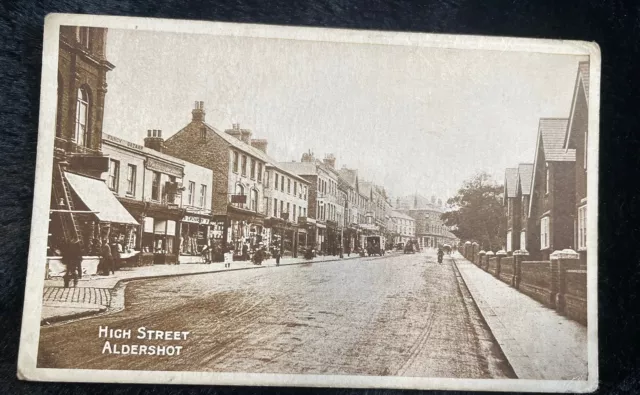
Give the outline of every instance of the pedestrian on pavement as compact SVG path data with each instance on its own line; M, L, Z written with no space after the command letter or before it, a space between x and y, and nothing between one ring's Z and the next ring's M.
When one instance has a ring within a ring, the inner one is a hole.
M208 245L204 244L202 249L201 252L202 258L204 263L207 264L211 263L211 262L209 258L209 249Z
M62 262L65 266L65 273L63 278L64 282L64 287L68 288L72 279L73 281L73 286L76 287L79 279L82 275L82 269L81 265L82 261L82 251L79 239L75 238L67 242L65 242L61 252L62 256Z
M99 266L101 266L101 274L107 276L111 273L115 274L113 266L113 257L109 243L108 243L106 239L102 246L101 251L101 257L100 261Z
M281 254L279 248L276 248L274 251L274 256L276 260L276 266L279 266L280 264L280 260Z
M111 270L114 272L116 268L120 269L121 259L121 246L118 242L118 238L115 236L112 237L112 242L110 246L111 248L111 252L113 257L112 266Z
M248 260L249 258L249 254L248 250L249 250L248 246L245 242L242 247L242 254L243 260Z

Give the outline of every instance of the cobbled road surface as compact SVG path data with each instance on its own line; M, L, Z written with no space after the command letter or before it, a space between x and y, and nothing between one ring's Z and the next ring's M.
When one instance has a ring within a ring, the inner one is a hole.
M434 252L416 254L398 254L377 258L361 258L344 261L295 265L131 282L126 286L124 311L42 328L37 367L99 369L197 371L306 374L390 375L417 377L497 378L516 377L486 326L451 260L446 256L443 264L437 264ZM118 355L102 353L105 339L98 336L100 327L131 329L132 339L110 339L110 344L183 345L180 356ZM188 340L136 340L137 328L142 327L156 330L189 331Z

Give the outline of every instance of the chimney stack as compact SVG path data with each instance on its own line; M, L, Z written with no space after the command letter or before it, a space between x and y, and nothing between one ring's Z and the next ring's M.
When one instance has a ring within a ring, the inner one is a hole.
M249 145L251 145L251 140L252 134L251 130L247 129L241 129L241 140L245 143Z
M266 154L268 142L266 139L252 139L251 141L251 145L255 148L261 151Z
M233 122L232 127L233 128L225 130L225 134L226 133L240 140L242 140L242 133L240 129L239 124Z
M162 137L162 130L157 130L153 129L147 131L147 136L144 140L144 146L148 148L153 149L159 152L164 152L164 140Z
M194 108L192 111L192 122L205 122L205 116L206 114L204 110L204 102L202 101L195 101Z
M335 156L333 154L329 154L325 156L324 160L324 164L332 168L335 168L335 164L336 160Z
M307 153L303 153L301 160L301 162L304 162L311 163L315 162L315 157L313 153L310 149Z

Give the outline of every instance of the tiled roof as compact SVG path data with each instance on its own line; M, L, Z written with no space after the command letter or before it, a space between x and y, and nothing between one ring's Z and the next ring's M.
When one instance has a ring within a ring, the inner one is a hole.
M265 162L270 163L277 163L275 161L262 151L252 146L237 138L215 128L209 124L205 123L205 125L209 130L214 132L232 146L249 154Z
M516 192L517 190L516 185L518 172L518 168L507 168L505 172L505 182L507 197L511 198L512 197L516 197Z
M568 119L564 118L541 118L539 124L539 129L542 142L542 146L546 161L575 161L575 150L573 149L566 150L563 148L565 136L567 131Z
M589 75L590 77L589 63L588 61L584 61L579 63L579 71L584 88L586 96L588 103L589 93Z
M518 169L518 175L520 182L522 193L524 195L530 195L531 191L531 185L533 173L534 165L532 164L519 164Z
M346 183L352 187L355 187L356 185L357 174L357 170L343 168L337 171L339 175Z
M295 174L302 175L317 175L317 171L316 164L312 162L279 162L278 165L280 167Z

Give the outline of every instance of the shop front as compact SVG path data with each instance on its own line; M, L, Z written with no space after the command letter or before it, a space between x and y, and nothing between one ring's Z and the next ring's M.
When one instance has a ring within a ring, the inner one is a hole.
M135 248L130 245L131 239L139 227L139 223L123 206L108 188L103 180L68 172L63 172L64 181L54 186L54 199L50 211L50 222L47 265L47 275L60 275L65 269L60 256L61 247L67 242L75 238L80 241L83 252L83 259L82 266L85 273L91 275L97 273L101 247L105 243L109 243L113 248L117 248L121 258L127 258L138 253Z
M181 221L180 234L180 242L179 249L180 255L188 255L192 256L201 255L204 246L213 247L215 241L214 232L215 226L210 216L206 215L187 212Z
M131 265L144 266L158 264L179 264L179 259L180 237L179 233L181 220L186 210L170 205L151 202L144 202L131 199L121 198L120 200L127 209L142 225L136 238L136 246L140 251L137 259L131 261Z
M337 222L333 221L327 221L326 224L327 225L326 230L326 243L327 247L326 251L327 255L339 255L340 239L340 232L337 225Z
M226 242L227 247L233 249L234 260L248 260L252 252L264 242L264 216L258 213L231 206L229 206L227 218L228 223Z
M297 225L283 219L277 218L270 218L266 221L265 226L269 227L271 236L270 252L272 256L277 249L282 257L297 257L298 255L300 242L299 229Z

